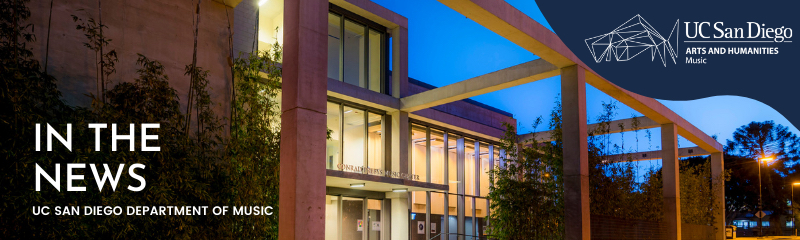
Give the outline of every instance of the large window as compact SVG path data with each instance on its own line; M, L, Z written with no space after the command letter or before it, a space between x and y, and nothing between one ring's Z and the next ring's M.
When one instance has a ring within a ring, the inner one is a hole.
M385 159L384 155L385 140L383 133L383 127L384 115L376 110L370 110L365 107L333 102L327 102L327 120L328 138L326 142L326 165L328 169L332 169L339 170L337 165L342 164L357 166L362 166L372 168L383 168Z
M427 134L427 128L425 127L414 124L411 128L412 154L412 174L419 175L419 181L427 182L427 169L428 171L427 158L428 141Z
M380 25L334 5L330 5L330 11L328 15L328 77L377 92L387 93L386 77L386 53L387 39L386 28Z
M481 142L480 145L480 152L479 159L480 157L479 167L480 171L479 186L479 194L475 194L484 197L488 196L490 181L488 172L493 168L493 164L491 164L491 160L492 156L490 150L493 146L488 145L487 143Z
M336 103L328 102L327 105L327 130L328 134L326 144L326 165L327 169L335 169L337 164L341 162L340 157L341 147L340 145L342 141L341 140L341 105Z
M283 45L283 28L284 6L284 0L257 0L258 7L257 18L256 18L258 26L258 50L263 51L270 50L275 43Z
M490 213L489 202L486 198L488 194L491 183L488 172L499 165L497 163L503 154L498 146L486 140L475 137L465 137L465 134L455 132L413 120L410 131L410 140L411 154L410 158L411 172L420 176L420 181L449 185L449 192L412 192L412 199L411 213L412 223L410 227L417 227L420 221L425 221L426 214L430 214L429 228L434 229L434 224L443 235L437 236L438 232L424 233L411 229L412 239L424 239L428 237L435 239L457 239L461 236L466 239L471 239L478 236L485 237L483 232L487 217Z
M379 240L383 239L381 232L385 229L380 222L385 222L382 210L384 203L383 199L374 199L368 198L331 195L326 195L325 240Z

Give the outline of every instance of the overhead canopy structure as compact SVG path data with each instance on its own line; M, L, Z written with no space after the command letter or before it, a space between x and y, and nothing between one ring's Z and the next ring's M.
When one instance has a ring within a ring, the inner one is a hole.
M664 220L668 239L681 239L680 200L678 168L679 151L676 137L681 136L697 145L699 149L711 155L713 176L722 175L722 145L658 101L623 89L602 77L577 58L555 34L503 0L438 0L440 2L490 30L540 57L541 59L406 97L401 98L401 111L410 112L443 104L539 80L561 74L562 88L563 138L564 154L566 239L590 239L587 134L587 130L595 128L586 124L585 84L589 84L642 114L650 121L643 125L649 128L661 127L662 148L659 152L662 163L664 198ZM724 212L719 209L716 220L717 238L723 238ZM715 191L719 202L724 206L724 187L716 187ZM538 140L549 140L547 135ZM625 131L630 129L617 129L614 131ZM528 139L532 136L521 136Z

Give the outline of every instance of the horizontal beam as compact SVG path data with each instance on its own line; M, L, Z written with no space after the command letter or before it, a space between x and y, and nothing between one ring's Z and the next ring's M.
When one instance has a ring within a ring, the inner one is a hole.
M620 88L597 74L577 57L561 40L557 35L503 0L438 0L442 3L490 30L520 46L559 68L565 67L577 64L587 69L586 82L649 118L660 124L675 123L678 127L678 133L683 137L709 152L722 152L722 145L687 121L654 99L639 95Z
M541 59L535 60L490 73L445 86L433 89L403 98L401 100L401 111L411 112L436 106L508 88L556 76L560 73L559 68Z
M611 155L605 157L607 161L615 162L636 161L641 161L661 159L662 150L655 150L657 151L637 152L638 153L623 154ZM686 148L679 148L679 154L678 154L680 158L700 156L706 155L710 155L709 152L699 147L690 147Z
M558 67L561 68L573 65L580 61L564 43L560 39L557 35L522 12L512 6L503 0L437 0L440 2L499 35Z
M631 131L661 127L660 124L646 117L635 117L639 122L636 128L633 127L634 118L616 120L609 122L609 130L607 134L617 133ZM552 138L553 130L546 131L524 134L518 136L518 143L523 144L529 142L535 137L537 142L548 142L556 140ZM587 126L588 131L596 131L602 124L596 123Z
M678 134L703 149L709 152L722 152L723 148L721 144L714 139L703 132L683 118L653 98L642 96L624 89L612 83L593 72L587 70L586 77L587 83L640 113L660 124L675 123L678 127Z

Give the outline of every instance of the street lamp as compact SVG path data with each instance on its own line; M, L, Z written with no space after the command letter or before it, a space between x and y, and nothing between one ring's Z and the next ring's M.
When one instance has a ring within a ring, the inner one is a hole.
M797 229L795 225L795 221L793 202L793 190L794 186L800 185L800 182L795 182L790 186L791 190L790 206L791 208L791 217L792 225L794 232L794 236L797 236Z
M759 214L763 213L762 189L761 178L761 163L766 163L766 162L774 160L774 157L763 157L759 159L758 158L759 164L758 163L759 169L758 173L759 183ZM763 214L759 218L759 236L763 238Z
M794 186L799 185L800 185L800 182L796 182L792 184L791 189L791 196L790 203L792 218L791 217L792 222L792 226L794 230L794 236L797 236L797 229L795 225L795 221L793 202L793 190Z

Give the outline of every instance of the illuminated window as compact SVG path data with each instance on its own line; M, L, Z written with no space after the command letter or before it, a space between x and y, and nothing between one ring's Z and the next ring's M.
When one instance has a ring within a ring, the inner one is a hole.
M388 37L386 37L387 28L335 5L330 5L330 11L328 15L328 77L377 92L387 93L388 84L386 84L386 57Z
M458 148L463 149L463 139L457 135L448 133L448 158L447 162L448 166L448 175L449 193L457 193L459 181L458 178L458 163L457 165L458 157ZM455 204L455 198L452 198L451 204ZM459 139L461 139L462 146L459 146Z
M336 196L326 195L325 230L325 240L338 240L340 230L338 225L341 220L341 213L340 215L341 207L341 196Z
M412 227L417 225L423 218L428 209L426 204L430 202L430 224L436 224L440 232L446 229L452 234L449 239L457 239L460 234L468 236L481 236L486 219L490 214L489 201L485 198L489 192L490 181L488 172L497 165L494 161L499 161L504 152L492 143L474 138L466 138L462 135L458 135L434 126L425 126L424 123L412 122L410 128L410 155L411 172L420 176L420 180L438 184L448 184L449 192L411 192L411 211ZM457 227L463 224L464 228L459 233ZM448 226L443 226L445 219L449 219ZM464 217L459 223L459 215Z
M384 156L383 145L385 141L383 133L383 116L369 111L367 120L367 124L368 156L368 167L373 168L384 169Z
M341 118L340 109L341 105L339 104L328 102L327 105L327 123L328 137L326 141L326 165L327 169L335 169L336 165L340 163L341 135L341 124L340 120Z
M475 195L476 191L476 147L476 141L471 139L465 139L465 155L464 159L465 179L465 195Z
M342 109L344 110L343 115L344 122L342 130L343 134L343 163L348 165L359 166L364 166L365 152L365 140L366 130L365 125L366 117L366 111L347 106Z
M412 127L411 133L412 149L411 153L412 167L412 174L419 175L419 181L426 182L427 180L426 176L427 172L427 161L426 154L428 145L427 144L427 134L426 127L414 124Z
M427 182L427 172L428 168L427 163L428 136L426 127L414 124L412 124L411 129L411 174L418 175L421 182ZM412 208L412 210L420 210L424 213L425 211L424 204L426 204L426 196L425 192L413 192L412 195L413 204L422 206L418 208Z
M342 77L341 71L342 65L341 59L342 53L342 40L341 25L342 19L339 15L332 13L328 13L328 59L327 64L328 68L327 73L327 77L341 81Z
M370 168L383 169L385 157L384 149L385 145L385 138L383 137L384 115L372 110L368 110L364 107L358 107L340 103L328 102L327 107L327 128L330 135L326 143L326 165L328 169L333 169L340 170L337 165L342 164L349 165L358 167L362 166Z
M438 184L445 184L444 174L445 154L446 153L444 141L444 132L432 128L430 134L431 138L430 143L431 155L430 168L431 174L431 178L430 182Z
M490 163L492 156L493 158L492 154L489 150L489 144L482 142L480 142L480 156L479 154L480 163L479 176L480 174L479 183L479 188L480 190L479 195L485 197L489 194L489 179Z
M258 49L261 51L269 50L276 42L281 45L283 44L283 34L284 0L258 0L258 13L257 17L258 27Z

